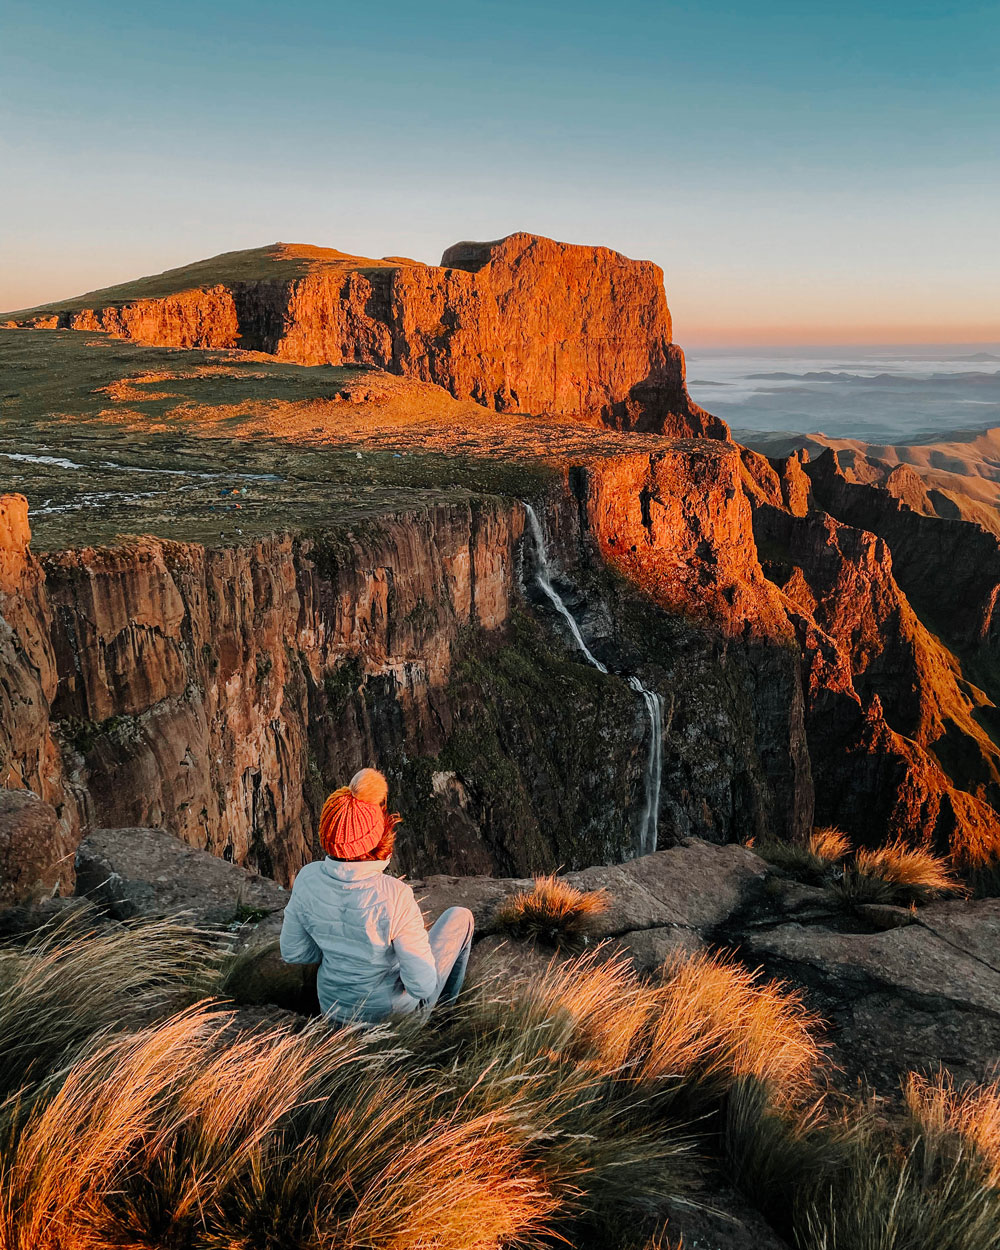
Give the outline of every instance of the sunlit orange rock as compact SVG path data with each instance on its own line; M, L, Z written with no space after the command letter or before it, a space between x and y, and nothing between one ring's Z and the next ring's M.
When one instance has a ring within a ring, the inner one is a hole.
M19 324L103 331L144 344L183 347L235 347L262 351L299 364L366 364L441 386L456 397L471 398L494 410L554 415L647 432L727 438L727 426L689 400L685 385L683 352L674 343L661 270L652 262L632 260L606 248L568 245L524 232L490 243L459 243L445 251L440 267L397 258L377 261L323 249L281 244L249 253L235 253L153 278L98 293L16 318Z

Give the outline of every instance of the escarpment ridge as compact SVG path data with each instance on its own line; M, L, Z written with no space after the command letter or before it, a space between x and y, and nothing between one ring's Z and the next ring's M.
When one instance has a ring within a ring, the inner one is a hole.
M101 331L142 344L186 348L235 348L263 352L297 364L362 364L441 386L457 398L468 398L497 411L570 417L622 429L726 438L727 426L692 402L685 387L683 353L674 343L661 270L649 261L634 261L606 248L569 245L522 232L490 243L459 243L445 250L440 267L394 257L375 260L310 246L285 244L227 254L164 274L5 317L4 325Z

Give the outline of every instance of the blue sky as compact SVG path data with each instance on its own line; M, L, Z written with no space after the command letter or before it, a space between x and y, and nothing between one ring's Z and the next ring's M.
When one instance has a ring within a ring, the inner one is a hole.
M349 5L300 2L46 3L0 0L0 160L6 191L0 237L0 307L24 306L225 251L280 240L324 244L365 255L403 254L434 262L448 243L527 229L570 241L606 244L663 265L679 342L985 340L1000 337L1000 6L993 4L634 3L449 3Z

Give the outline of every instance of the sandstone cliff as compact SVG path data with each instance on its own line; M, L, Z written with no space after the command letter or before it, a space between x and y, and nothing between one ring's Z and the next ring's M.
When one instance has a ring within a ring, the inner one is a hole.
M606 248L573 246L521 232L491 243L460 243L445 251L440 267L395 259L377 261L323 249L281 244L254 252L232 254L188 268L10 318L8 324L97 330L145 344L181 347L234 347L265 352L298 364L365 364L440 385L457 397L469 397L494 410L568 416L625 429L726 438L727 426L691 402L685 387L683 353L673 342L661 270L650 262L631 260Z

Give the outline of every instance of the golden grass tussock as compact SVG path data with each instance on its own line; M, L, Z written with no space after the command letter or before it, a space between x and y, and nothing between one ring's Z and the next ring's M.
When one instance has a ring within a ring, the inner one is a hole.
M476 1070L522 1064L540 1057L577 1066L635 1085L699 1081L721 1089L746 1075L791 1088L808 1084L824 1052L817 1035L818 1019L804 1007L800 995L779 983L766 980L719 954L679 955L665 964L659 981L642 980L624 954L609 955L604 946L570 960L552 960L543 973L512 980L501 973L465 997L461 1007L437 1025L461 1051L465 1064ZM433 1047L443 1045L432 1024Z
M15 1097L2 1106L6 1129L0 1157L0 1243L4 1250L89 1250L107 1245L100 1215L105 1195L116 1187L120 1172L139 1143L156 1130L159 1118L174 1091L205 1057L205 1043L213 1028L202 1010L177 1017L148 1030L119 1037L98 1034L87 1053L65 1072L31 1096Z
M416 1081L385 1043L385 1035L333 1031L320 1024L296 1032L280 1027L232 1037L232 1016L204 1007L123 1038L99 1038L94 1051L66 1070L58 1089L23 1116L14 1111L0 1166L0 1245L6 1250L98 1250L102 1247L193 1247L345 1244L396 1250L416 1244L451 1250L528 1240L545 1232L558 1201L541 1173L525 1159L523 1126L511 1106L478 1115L448 1104L441 1091Z
M536 877L532 890L519 892L504 900L497 909L494 919L498 929L520 939L542 942L556 948L571 950L582 950L592 939L593 921L608 910L609 901L605 890L584 891L553 875Z
M140 1024L154 1015L167 1015L209 988L215 960L209 948L190 927L164 920L130 928L105 929L87 928L86 919L73 918L43 930L24 946L0 950L0 1094L13 1092L36 1072L45 1073L64 1053L104 1029Z
M925 848L912 847L899 841L872 850L859 848L854 857L854 868L859 875L888 883L897 901L921 902L945 895L962 893L963 887L948 862Z
M850 853L852 848L850 840L846 833L834 826L815 827L809 839L808 848L812 855L829 864L836 864L842 862Z
M956 1087L945 1077L910 1077L903 1090L907 1116L889 1123L865 1104L824 1092L818 1025L797 994L718 954L676 956L650 981L606 945L513 977L503 970L434 1014L422 1028L412 1018L372 1029L333 1029L321 1020L248 1018L214 1000L174 1010L178 999L204 985L214 959L203 937L173 924L148 924L81 934L59 929L0 956L0 1042L12 1057L7 1096L0 1104L0 1250L312 1250L340 1246L379 1250L489 1250L555 1243L666 1247L680 1244L662 1217L663 1205L695 1200L701 1153L709 1152L792 1245L811 1250L995 1250L1000 1209L1000 1085ZM38 1049L38 1059L26 1062L10 1029L26 1032ZM78 1000L60 998L54 972L65 967Z
M859 848L853 851L847 835L835 827L817 827L806 845L767 839L757 847L759 854L782 872L806 883L827 888L835 899L849 909L861 904L880 903L909 906L922 904L945 896L965 893L966 889L950 862L925 848L911 846L900 840L875 849Z
M660 1078L670 1072L724 1089L745 1076L774 1083L776 1088L795 1092L809 1086L823 1052L817 1034L819 1019L806 1009L799 994L778 982L762 980L757 974L719 955L709 953L676 957L663 968L664 983L657 996L657 1012L647 1053L639 1070L644 1079Z
M794 1213L828 1177L836 1175L848 1166L868 1126L866 1109L854 1107L850 1116L834 1104L826 1091L781 1090L771 1082L742 1077L728 1090L722 1144L731 1178L787 1236L792 1234Z
M925 1139L940 1144L950 1142L953 1153L971 1152L982 1169L986 1184L1000 1190L1000 1083L974 1084L959 1088L948 1074L940 1072L931 1076L910 1073L904 1084L905 1102L914 1127Z

